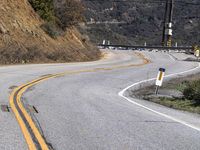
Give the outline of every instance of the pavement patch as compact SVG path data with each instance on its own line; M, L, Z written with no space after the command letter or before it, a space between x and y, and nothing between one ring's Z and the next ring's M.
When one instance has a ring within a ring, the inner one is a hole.
M7 105L1 105L1 111L4 112L10 112L10 107Z
M19 86L14 85L12 86L10 86L9 89L12 90L18 87Z

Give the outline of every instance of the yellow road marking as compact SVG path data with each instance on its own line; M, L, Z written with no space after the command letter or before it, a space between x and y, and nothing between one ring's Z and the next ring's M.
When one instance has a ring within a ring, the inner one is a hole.
M25 138L28 146L30 150L37 150L33 141L29 132L28 133L28 129L27 129L25 124L23 120L22 119L22 118L19 113L15 106L14 101L14 94L17 92L18 88L11 94L10 99L10 105L20 126L20 127Z
M40 145L42 149L43 150L48 150L48 147L45 141L40 133L32 119L25 109L23 105L20 100L21 100L21 97L24 92L30 87L40 82L36 82L32 84L31 84L27 86L26 86L20 90L17 96L17 102L19 107L24 115L30 126L32 130ZM43 79L42 81L44 81Z
M162 79L163 73L161 70L159 76L159 81Z
M48 146L39 131L31 117L26 110L21 101L21 98L24 92L29 88L39 83L49 79L51 78L60 77L65 75L82 73L87 72L107 71L110 70L122 68L127 68L137 66L141 66L150 63L150 61L141 54L139 53L134 53L143 60L143 63L139 64L136 64L116 66L108 68L97 68L85 70L73 71L67 71L62 73L51 75L44 76L42 77L27 83L22 85L18 87L11 93L10 98L10 105L21 128L23 134L28 146L29 150L35 150L37 149L27 128L14 103L15 94L17 94L16 99L17 103L25 118L32 130L40 145L42 149L43 150L49 150Z

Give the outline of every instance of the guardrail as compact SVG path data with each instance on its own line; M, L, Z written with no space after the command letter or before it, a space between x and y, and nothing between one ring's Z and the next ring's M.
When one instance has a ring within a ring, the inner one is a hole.
M186 46L180 47L182 46L177 47L173 47L161 46L140 46L124 45L105 45L102 44L98 45L99 47L110 48L118 48L133 49L152 49L167 50L181 50L192 51L192 46Z

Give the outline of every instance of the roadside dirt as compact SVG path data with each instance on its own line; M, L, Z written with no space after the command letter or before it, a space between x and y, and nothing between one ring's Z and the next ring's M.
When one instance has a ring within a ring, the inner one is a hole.
M182 82L187 81L192 81L200 79L200 73L192 75L186 77L182 77L170 80L171 81L165 82L164 82L162 87L158 90L161 91L174 90L178 90L176 89L175 88L176 86ZM151 85L153 86L148 86L141 89L137 90L132 93L132 97L133 96L140 98L148 95L151 95L155 93L155 85ZM159 93L162 94L162 93L163 92Z
M28 1L29 0L3 0L0 4L0 22L0 64L14 64L37 63L65 62L84 61L88 61L100 59L101 55L100 51L89 42L86 37L82 36L79 32L75 27L68 28L66 32L54 39L50 37L47 33L43 31L41 27L44 23L44 22L37 14L32 8Z
M159 92L157 96L155 93L155 86L149 86L132 92L130 96L140 99L141 99L157 103L171 108L187 111L200 114L200 106L195 101L187 100L183 97L182 89L184 88L184 83L186 83L188 81L200 80L200 73L197 74L188 76L170 80L170 81L164 83L162 87L159 90Z

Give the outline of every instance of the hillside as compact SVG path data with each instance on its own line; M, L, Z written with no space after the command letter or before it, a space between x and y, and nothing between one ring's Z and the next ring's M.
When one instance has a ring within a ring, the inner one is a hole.
M89 40L82 36L79 32L75 27L70 27L64 32L60 35L55 38L50 37L42 28L45 24L45 23L34 10L29 3L28 0L3 0L0 4L0 64L5 64L28 63L34 63L57 62L85 61L92 60L97 60L100 56L100 52L94 47L90 44Z
M114 44L144 44L145 40L149 45L159 45L161 42L161 38L163 25L162 25L164 14L165 3L161 0L156 1L157 3L153 0L131 0L120 0L114 3L113 0L82 0L86 8L85 16L86 16L88 24L84 27L82 27L82 32L89 34L91 38L94 43L100 43L104 39L110 40ZM174 29L173 42L174 45L176 41L180 45L191 45L195 43L200 43L200 9L200 5L191 5L183 3L175 3L173 29ZM198 0L180 0L183 2L198 3Z

